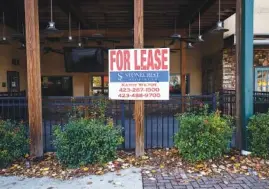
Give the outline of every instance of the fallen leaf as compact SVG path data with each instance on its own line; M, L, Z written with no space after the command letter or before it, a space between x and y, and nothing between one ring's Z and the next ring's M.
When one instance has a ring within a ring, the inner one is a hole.
M87 167L85 167L84 166L83 171L85 171L85 172L89 170L89 168Z
M196 167L197 168L199 169L204 167L204 165L202 164L197 164Z
M142 156L142 160L146 160L150 158L147 156Z

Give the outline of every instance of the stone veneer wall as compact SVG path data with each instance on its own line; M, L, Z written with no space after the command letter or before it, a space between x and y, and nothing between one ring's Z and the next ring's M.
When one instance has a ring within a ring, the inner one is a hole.
M224 89L231 90L235 90L236 80L236 54L235 45L234 47L228 48L223 50L223 71L222 88ZM268 67L269 65L269 47L268 49L264 48L264 49L259 48L255 48L254 51L254 57L253 66L256 67Z
M227 48L223 50L223 63L222 67L223 71L222 86L223 89L231 90L235 90L236 80L236 51L235 47L230 47L232 48Z

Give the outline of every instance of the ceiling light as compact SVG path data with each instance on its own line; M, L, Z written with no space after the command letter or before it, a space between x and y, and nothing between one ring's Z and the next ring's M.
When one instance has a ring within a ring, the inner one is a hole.
M198 38L198 42L204 42L203 37L202 39L202 35L199 35Z
M224 25L220 18L221 10L221 4L220 0L219 1L219 20L218 20L216 28L212 30L212 33L224 33L230 30L226 29L225 29L223 25Z
M187 49L191 49L195 47L191 44L193 43L188 43L187 45Z
M201 21L200 10L199 13L199 31L198 40L197 38L198 42L204 42L204 41L201 34Z
M172 38L181 38L181 35L176 33L170 36Z

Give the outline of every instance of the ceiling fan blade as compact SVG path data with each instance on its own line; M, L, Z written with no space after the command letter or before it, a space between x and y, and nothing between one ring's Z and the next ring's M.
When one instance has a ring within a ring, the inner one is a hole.
M1 39L0 41L0 45L11 45L11 43L7 40L5 40Z
M171 46L175 44L176 40L177 39L172 39L172 41L167 45L170 46Z
M20 41L21 40L25 40L26 39L24 34L22 33L16 33L11 35L13 40L17 40Z
M190 38L192 37L188 38L182 38L178 40L183 41L189 43L194 43L198 41L194 38Z
M65 53L63 51L55 49L52 49L51 52L63 55Z

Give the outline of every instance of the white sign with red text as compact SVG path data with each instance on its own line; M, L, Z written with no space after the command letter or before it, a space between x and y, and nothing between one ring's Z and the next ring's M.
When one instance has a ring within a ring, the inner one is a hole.
M155 48L153 49L113 49L109 50L109 98L115 100L169 100L169 81L170 52L169 48Z

